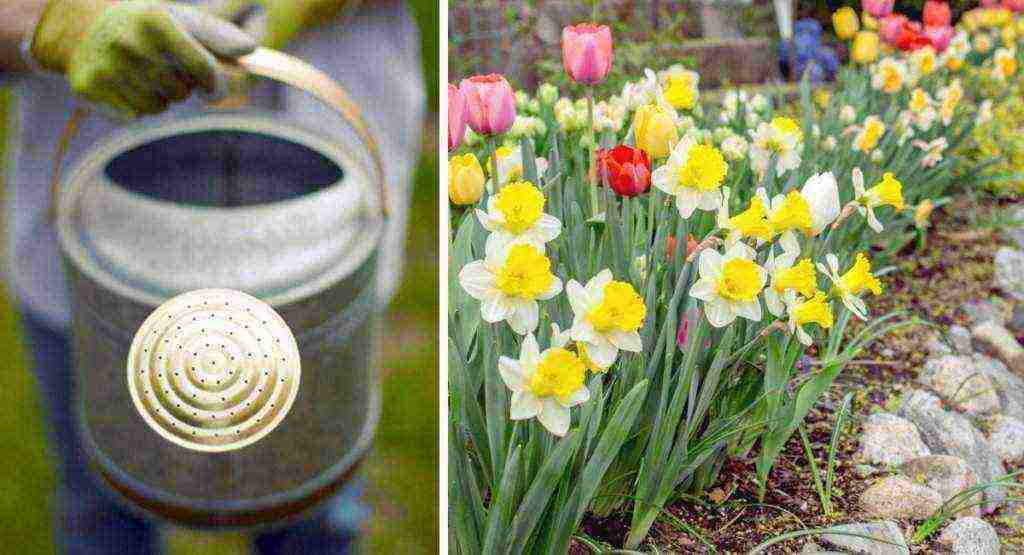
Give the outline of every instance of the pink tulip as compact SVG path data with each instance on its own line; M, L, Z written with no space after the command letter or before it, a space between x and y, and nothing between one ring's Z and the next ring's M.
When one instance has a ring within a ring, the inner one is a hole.
M925 26L924 33L931 43L932 47L939 53L942 53L948 46L955 33L955 29L949 25L944 26Z
M892 46L895 43L901 32L905 23L909 21L907 17L899 14L890 15L882 19L879 24L879 31L882 39Z
M876 18L883 18L888 16L892 13L895 0L861 0L862 9Z
M505 134L512 126L516 117L515 99L513 91L510 85L502 75L492 73L487 75L477 75L462 80L459 87L466 104L466 116L468 125L478 134L488 136Z
M1000 3L1000 0L981 0L980 7L985 8L989 8L998 7Z
M947 2L934 0L928 0L924 3L923 10L922 21L926 27L944 27L951 25L951 11Z
M1003 0L1002 4L1004 8L1008 9L1014 12L1024 12L1024 0Z
M453 151L459 147L465 135L466 129L467 109L465 97L457 87L449 83L448 86L448 150Z
M562 34L562 51L564 68L573 80L579 83L590 85L595 85L604 80L612 66L613 48L611 32L608 26L588 23L582 23L577 25L564 27Z

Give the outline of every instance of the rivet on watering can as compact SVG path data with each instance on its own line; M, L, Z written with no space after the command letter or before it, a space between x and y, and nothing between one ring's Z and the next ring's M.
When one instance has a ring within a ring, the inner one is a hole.
M300 356L295 338L286 323L269 305L245 293L227 289L204 289L188 292L168 300L149 316L135 334L126 364L128 387L137 411L153 430L167 440L184 448L200 451L231 451L255 443L273 431L284 419L296 398L300 381Z

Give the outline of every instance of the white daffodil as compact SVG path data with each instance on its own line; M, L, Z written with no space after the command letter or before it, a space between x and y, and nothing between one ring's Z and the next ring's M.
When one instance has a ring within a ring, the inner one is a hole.
M873 211L880 206L888 205L898 210L902 210L904 206L902 195L902 185L891 172L886 172L881 180L875 185L869 189L865 189L864 177L859 167L855 167L852 172L852 183L854 188L857 211L866 218L870 227L877 233L883 232L883 226Z
M786 294L797 293L806 296L812 295L817 288L817 278L815 266L808 258L797 261L800 253L800 248L794 234L783 235L779 243L783 250L782 254L777 256L772 248L766 262L766 269L770 277L770 283L764 291L765 304L771 314L777 317L781 317L785 310L784 298Z
M524 420L536 417L549 432L560 437L567 433L571 420L570 408L585 402L591 397L585 383L586 370L583 362L575 354L561 346L554 346L541 352L535 337L532 332L524 337L518 359L501 356L498 363L499 372L506 385L512 392L509 417L513 420Z
M501 244L517 241L528 242L542 248L544 244L556 238L561 232L561 223L557 218L543 212L546 200L542 192L530 182L516 181L508 184L487 200L487 211L476 209L476 215L482 226L491 233L487 239L488 244L495 242Z
M614 280L610 270L605 269L588 281L585 287L573 279L566 284L566 293L574 314L573 324L569 331L571 338L585 346L585 354L597 367L608 368L613 364L620 350L631 352L641 352L643 345L638 332L646 316L646 308L643 300L630 283Z
M458 276L460 285L472 297L480 301L482 319L490 324L507 320L511 328L517 333L523 335L536 329L539 318L538 300L545 300L555 297L562 289L562 281L551 273L551 262L545 255L542 248L527 242L514 241L510 243L487 242L485 259L471 262L463 267Z
M944 152L948 146L948 141L944 136L929 142L918 140L913 141L912 145L926 152L920 163L922 167L930 168L935 166L943 160Z
M779 176L798 167L801 161L801 153L803 146L803 132L798 123L790 117L775 117L769 122L760 122L751 133L752 140L749 151L751 162L759 176L764 176L773 157L775 161L775 174Z
M844 274L839 274L839 264L837 256L830 252L826 257L827 267L818 262L818 269L829 277L833 284L835 293L849 310L859 318L866 320L867 310L866 304L859 296L868 290L875 295L880 295L882 290L880 281L872 275L870 261L864 253L857 253L853 266Z
M707 210L716 210L722 201L720 188L728 172L728 165L722 153L710 144L698 144L692 137L684 136L672 149L666 163L656 169L652 176L653 185L667 194L675 197L676 205L681 217L685 219L689 218L696 209Z
M908 79L909 71L906 62L890 57L886 57L874 66L871 84L874 89L882 91L889 94L894 94L900 91Z
M810 324L817 324L824 330L830 329L834 323L832 308L825 293L821 291L815 291L808 297L798 297L793 291L789 291L784 297L789 318L787 324L790 332L795 334L799 342L807 347L813 343L812 336L803 328Z
M691 296L705 302L704 310L710 324L715 327L723 327L733 322L739 316L755 321L760 321L762 317L762 309L759 298L767 280L767 271L754 262L755 253L753 249L743 243L735 243L723 255L713 249L706 249L701 252L698 266L699 278L690 291Z

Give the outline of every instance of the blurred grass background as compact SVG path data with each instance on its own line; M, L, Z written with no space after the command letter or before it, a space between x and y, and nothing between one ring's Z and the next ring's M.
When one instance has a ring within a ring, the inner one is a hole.
M437 2L417 1L407 3L420 26L424 74L426 78L429 106L421 158L415 174L414 202L407 245L408 259L402 286L389 313L389 342L383 360L384 412L373 453L366 466L369 482L367 496L374 508L374 515L361 549L366 553L435 553L439 550L438 513L438 301L438 185L437 130L439 39L439 18ZM5 546L0 551L25 555L54 553L50 513L55 482L53 467L47 453L46 437L37 394L13 309L0 283L0 445L4 445L4 473L0 474L0 538ZM169 529L163 538L169 555L227 555L248 552L248 539L238 533L218 534ZM7 143L5 119L10 103L9 93L0 89L0 148Z

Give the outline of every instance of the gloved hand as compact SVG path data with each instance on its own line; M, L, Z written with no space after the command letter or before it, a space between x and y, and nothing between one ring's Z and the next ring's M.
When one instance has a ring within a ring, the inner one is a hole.
M231 60L252 52L258 46L255 40L237 27L203 10L171 2L155 0L50 0L33 34L31 55L43 67L66 75L74 91L91 101L108 106L129 117L162 112L172 103L185 100L197 87L214 97L227 94L228 72L218 59Z
M361 4L361 0L210 0L208 7L210 11L225 19L240 25L262 45L274 49L282 49L294 38L304 30L333 21L357 8Z

